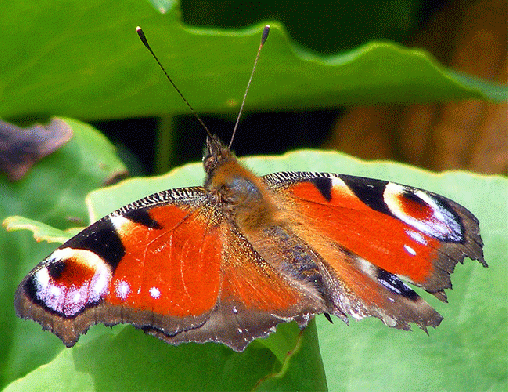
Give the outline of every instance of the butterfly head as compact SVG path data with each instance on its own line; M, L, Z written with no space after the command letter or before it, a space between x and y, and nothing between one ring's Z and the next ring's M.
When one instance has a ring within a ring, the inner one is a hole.
M232 163L237 161L235 156L228 147L223 144L216 135L212 135L207 137L206 142L206 146L205 153L203 157L203 163L204 167L207 177L206 181L205 186L210 183L211 179L215 176L218 168L223 166L227 163Z

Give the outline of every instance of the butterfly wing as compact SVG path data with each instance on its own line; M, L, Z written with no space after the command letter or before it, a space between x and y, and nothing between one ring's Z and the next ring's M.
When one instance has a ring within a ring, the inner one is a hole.
M202 187L169 190L152 195L120 209L93 224L61 246L40 264L21 282L16 293L15 308L20 317L33 319L56 334L70 348L91 325L99 323L110 325L129 323L170 343L215 341L224 343L240 352L253 338L268 335L279 322L295 320L302 326L306 325L310 315L324 311L322 300L317 294L303 302L301 292L287 279L264 261L235 228L219 208L210 201L210 197Z
M226 224L221 227L223 241L220 290L214 310L207 318L206 322L198 328L187 330L175 336L162 336L160 328L153 329L149 332L171 343L192 341L197 342L213 341L225 343L236 351L241 351L255 338L265 336L274 331L277 324L294 320L302 327L306 326L311 316L326 311L326 306L318 292L303 291L292 280L265 261L246 239L232 225Z
M456 264L466 257L478 260L485 266L477 219L467 209L448 199L430 192L389 182L365 178L324 173L286 172L264 176L265 183L289 205L295 224L292 230L321 256L329 274L326 283L328 293L336 307L335 313L341 317L345 312L359 319L372 314L381 319L388 325L403 329L409 329L409 323L415 323L424 329L428 326L437 326L443 318L402 281L409 281L431 293L441 300L446 300L444 289L451 288L450 276Z

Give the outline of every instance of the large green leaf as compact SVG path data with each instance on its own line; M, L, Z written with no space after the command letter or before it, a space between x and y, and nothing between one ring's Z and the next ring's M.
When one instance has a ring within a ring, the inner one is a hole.
M445 195L468 207L479 218L485 246L485 256L490 268L485 270L478 263L467 260L464 266L459 265L453 276L454 290L449 292L450 304L443 304L422 293L445 317L441 326L427 335L420 331L408 332L393 330L374 319L351 323L349 327L337 320L331 325L321 317L317 318L319 341L328 384L331 390L429 390L455 390L502 389L507 387L507 354L508 332L506 327L508 310L507 254L508 210L508 180L498 177L484 177L461 172L451 172L437 175L394 163L365 163L338 153L309 151L301 151L278 157L245 158L241 160L259 175L280 170L306 170L335 172L387 179L420 187ZM37 367L42 361L40 356L34 361L34 349L40 341L50 341L53 354L62 345L57 339L31 321L9 321L14 327L10 340L16 342L16 360L7 366L18 378L31 368L33 372L12 384L10 390L33 388L41 383L46 390L54 388L103 390L110 389L164 389L249 389L256 385L265 389L321 389L324 381L312 328L305 332L302 343L294 326L286 325L273 337L257 340L243 353L236 353L217 344L169 346L130 327L117 326L111 330L103 326L93 327L74 348L63 352L43 367ZM153 178L128 180L114 186L92 192L87 201L94 219L134 199L165 188L201 184L203 177L202 165L194 164L177 169L165 176ZM25 274L41 258L22 261ZM83 205L83 200L68 200L69 209L76 203ZM65 204L60 208L65 216Z
M180 12L177 2L166 3L168 14L161 14L146 1L75 0L62 2L44 0L36 2L4 2L0 16L3 34L0 44L0 92L0 116L21 118L30 115L61 115L90 119L116 118L187 113L187 108L164 80L161 71L138 39L134 29L137 24L142 26L159 56L181 89L199 111L237 112L260 37L261 25L245 30L224 30L186 27L180 20ZM272 32L261 59L254 84L249 96L249 110L295 109L389 102L421 102L479 98L501 101L506 99L506 88L486 83L445 69L423 51L384 42L371 42L349 52L328 57L318 56L291 42L283 26L272 20Z
M257 385L270 385L287 390L324 390L325 384L324 374L315 339L304 338L295 345L295 325L288 324L278 329L292 329L289 333L293 341L290 346L291 351L285 353L283 358L279 358L270 350L259 344L252 344L244 353L236 353L225 346L214 344L201 345L197 344L187 344L177 347L172 347L131 328L117 329L114 334L102 331L102 335L92 339L86 339L86 344L79 344L72 349L65 349L47 365L39 368L8 386L6 391L45 391L52 390L79 391L88 390L103 391L120 390L124 391L145 390L179 390L229 391L250 390ZM313 322L309 329L316 329ZM299 373L293 374L295 369L300 369ZM283 367L280 359L287 362ZM305 364L304 370L299 368Z

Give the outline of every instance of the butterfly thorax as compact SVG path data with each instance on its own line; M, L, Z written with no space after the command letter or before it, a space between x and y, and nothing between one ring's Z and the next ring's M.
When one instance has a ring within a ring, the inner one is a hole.
M207 153L203 160L204 165L207 176L205 183L205 187L216 203L220 204L222 210L230 216L241 230L254 230L260 227L274 224L277 209L270 193L263 182L250 171L241 165L234 154L215 137L208 137L207 142Z

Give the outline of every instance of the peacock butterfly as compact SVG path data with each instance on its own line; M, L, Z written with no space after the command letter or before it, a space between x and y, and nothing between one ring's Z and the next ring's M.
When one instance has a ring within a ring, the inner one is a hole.
M30 272L19 285L15 297L15 309L19 317L33 319L54 333L70 348L94 324L129 323L171 344L186 342L221 342L240 352L254 339L270 334L279 323L294 321L303 329L316 314L334 315L347 323L349 315L356 319L374 315L390 327L409 330L412 323L425 330L440 324L443 317L403 281L410 282L446 302L445 289L451 289L450 273L466 257L477 260L485 267L478 221L467 209L451 200L431 192L386 181L338 174L307 172L281 172L258 177L240 164L229 147L208 132L203 162L206 175L204 186L165 190L136 201L113 212L93 224L62 245ZM269 33L266 27L260 48ZM151 50L139 29L144 44Z

